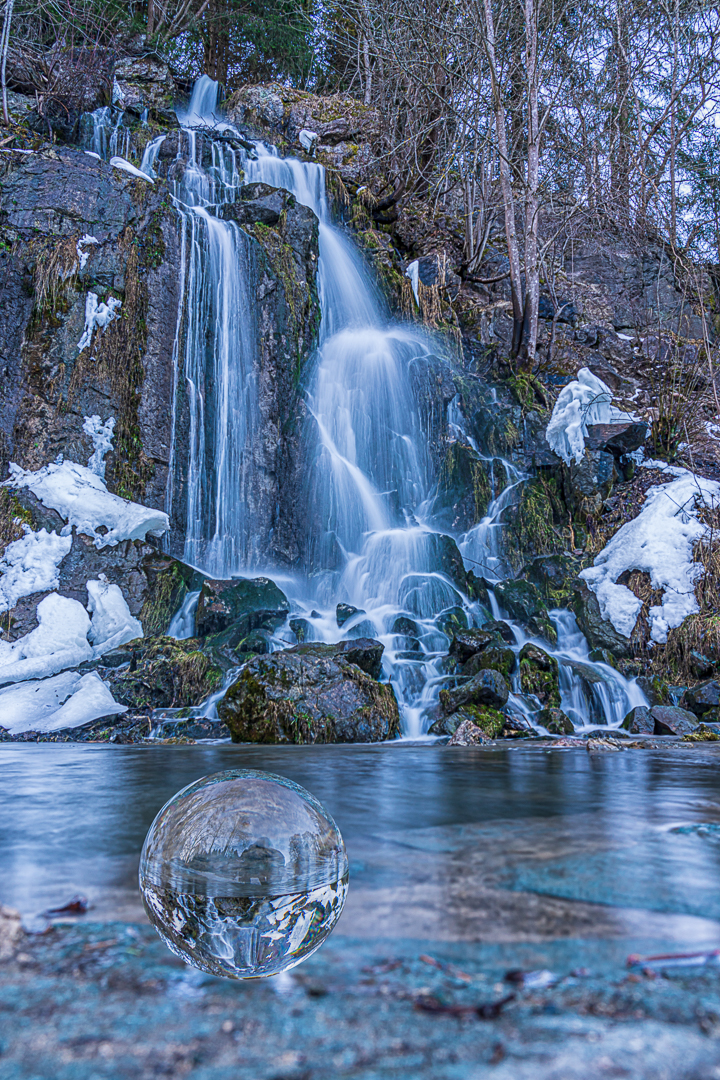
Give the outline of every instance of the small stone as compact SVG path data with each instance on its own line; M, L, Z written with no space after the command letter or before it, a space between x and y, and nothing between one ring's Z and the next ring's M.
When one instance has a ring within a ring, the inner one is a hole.
M460 724L450 740L448 745L453 746L467 746L478 745L489 741L481 729L469 719L465 719Z

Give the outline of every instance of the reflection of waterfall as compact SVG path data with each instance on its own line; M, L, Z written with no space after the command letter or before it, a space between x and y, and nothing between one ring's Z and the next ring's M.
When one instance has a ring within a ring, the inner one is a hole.
M202 77L181 120L190 151L184 177L175 194L183 228L182 265L185 306L177 330L177 367L184 374L189 416L185 560L223 578L262 566L275 578L293 602L293 618L304 617L304 640L335 641L342 637L374 635L385 644L384 667L397 692L406 734L419 735L429 727L429 710L436 702L449 640L442 628L449 613L460 621L483 621L484 613L463 594L455 543L433 516L434 472L416 390L424 367L432 366L430 343L420 330L390 324L356 250L329 219L322 166L281 157L260 143L252 160L211 135L233 127L216 115L217 85ZM320 343L304 389L309 414L303 445L305 470L303 566L296 574L268 566L251 508L255 474L249 452L258 423L254 318L250 290L253 268L250 242L240 228L215 216L213 206L233 201L244 171L244 180L287 189L320 219L318 285L322 316ZM562 665L563 705L580 720L599 716L616 723L637 691L608 666L590 664L586 644L571 640L570 616L557 616L560 639L556 653ZM469 566L491 583L507 575L500 542L502 516L524 477L514 465L496 458L498 473L509 480L495 493L484 519L456 540ZM469 442L456 401L447 416L449 436ZM205 169L196 148L198 127L212 144L212 165ZM515 694L511 700L516 712L527 716L539 706ZM334 610L339 602L359 609L340 628ZM147 150L147 167L153 170L159 144ZM287 628L278 634L279 647L295 640ZM177 625L184 634L191 622L188 610ZM519 648L526 636L515 627ZM578 665L587 668L583 682Z

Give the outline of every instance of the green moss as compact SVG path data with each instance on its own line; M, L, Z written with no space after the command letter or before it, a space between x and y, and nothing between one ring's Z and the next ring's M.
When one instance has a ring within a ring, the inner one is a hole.
M23 524L32 526L32 516L28 510L22 506L8 488L0 487L0 557L4 552L7 545L21 538L24 534Z
M520 661L520 682L523 693L536 695L545 707L559 707L561 703L557 671L544 671L531 660L525 659Z
M462 713L467 715L488 737L494 739L499 737L506 721L504 714L499 711L488 706L465 705L462 709Z
M563 532L569 523L569 516L555 477L550 477L540 474L523 483L518 503L507 511L504 535L506 555L516 571L532 557L556 552L558 548L567 546L568 541Z

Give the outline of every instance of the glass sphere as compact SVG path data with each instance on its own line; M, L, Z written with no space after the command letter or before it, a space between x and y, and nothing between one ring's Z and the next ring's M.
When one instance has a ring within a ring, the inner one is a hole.
M348 864L342 837L332 818L312 794L286 778L255 770L235 769L204 777L181 790L163 806L151 825L142 850L139 873L140 887L146 912L165 944L185 961L210 974L235 978L268 976L293 967L313 953L330 933L341 913L348 889Z

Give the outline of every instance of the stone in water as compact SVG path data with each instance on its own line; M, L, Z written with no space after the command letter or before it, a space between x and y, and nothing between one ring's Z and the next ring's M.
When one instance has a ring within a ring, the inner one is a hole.
M342 837L332 818L309 792L286 778L255 770L235 769L204 777L178 792L158 813L147 835L141 855L139 878L146 913L167 946L185 961L210 974L234 978L269 976L294 967L315 951L330 933L341 913L348 889L348 864Z

